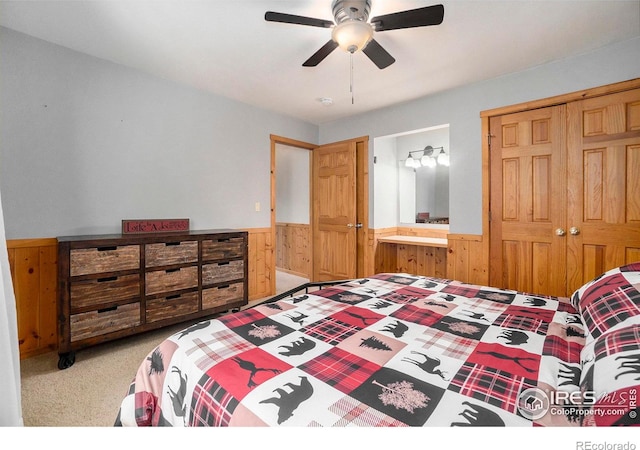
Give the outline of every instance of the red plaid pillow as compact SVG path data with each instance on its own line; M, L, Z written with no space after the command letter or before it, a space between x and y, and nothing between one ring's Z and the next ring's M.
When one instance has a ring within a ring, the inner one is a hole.
M571 298L571 302L581 314L588 332L587 341L595 340L610 330L640 323L640 262L638 262L609 270L575 291Z

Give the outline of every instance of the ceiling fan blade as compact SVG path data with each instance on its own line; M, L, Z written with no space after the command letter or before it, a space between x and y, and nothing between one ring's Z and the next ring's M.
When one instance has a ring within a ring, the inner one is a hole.
M303 64L304 67L315 67L323 60L334 50L339 46L334 40L330 40L306 61Z
M265 20L267 21L285 23L302 25L319 27L326 28L331 28L334 24L334 22L326 20L294 15L269 11L265 13Z
M441 4L432 6L383 15L372 18L371 23L374 27L376 31L385 31L397 29L410 28L437 25L442 23L444 16L444 6Z
M395 59L374 39L371 39L367 45L361 50L365 53L378 68L383 69L394 63Z

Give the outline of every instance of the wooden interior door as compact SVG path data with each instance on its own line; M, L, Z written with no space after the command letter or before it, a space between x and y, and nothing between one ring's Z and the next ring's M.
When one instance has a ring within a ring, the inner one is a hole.
M356 150L356 141L346 141L317 147L313 153L313 280L320 281L351 279L357 277L357 231Z
M490 121L490 159L491 163L490 186L490 282L493 286L533 293L551 295L564 295L566 287L566 242L565 227L566 213L565 204L566 190L565 169L565 106L561 105L494 117Z
M640 88L619 93L568 103L568 177L569 181L568 192L568 295L588 281L607 270L631 262L640 261Z

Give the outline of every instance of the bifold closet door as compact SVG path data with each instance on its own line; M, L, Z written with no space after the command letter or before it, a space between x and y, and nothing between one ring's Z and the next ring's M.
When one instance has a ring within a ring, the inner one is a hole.
M640 88L619 93L568 103L568 237L567 241L568 277L567 295L596 276L613 267L640 260Z
M494 117L490 119L491 194L490 199L490 282L493 286L546 295L561 295L565 293L566 279L566 154L565 105L556 106Z

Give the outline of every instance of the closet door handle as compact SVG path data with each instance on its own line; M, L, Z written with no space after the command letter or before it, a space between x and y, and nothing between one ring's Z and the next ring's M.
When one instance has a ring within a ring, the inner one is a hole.
M555 234L558 236L565 236L566 232L565 229L561 228L557 228L555 231Z
M569 231L571 235L579 235L580 233L580 229L577 227L571 227Z

